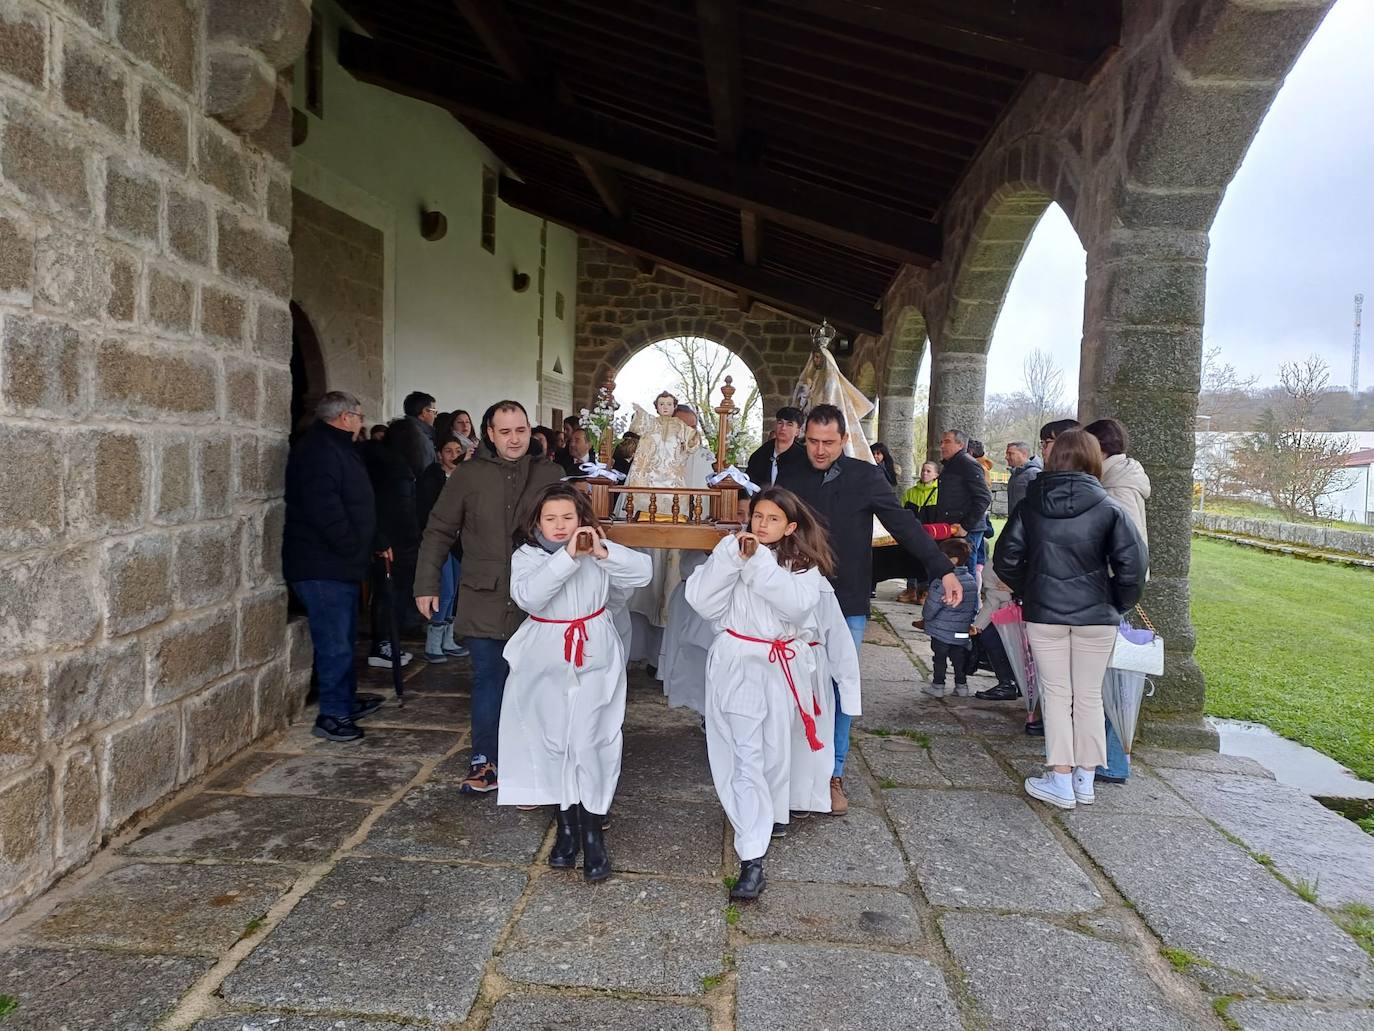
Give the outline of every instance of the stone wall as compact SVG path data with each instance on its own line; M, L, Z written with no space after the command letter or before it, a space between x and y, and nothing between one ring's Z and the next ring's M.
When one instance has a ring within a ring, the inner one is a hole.
M735 294L712 287L662 266L642 269L631 255L595 240L580 238L574 385L574 408L590 404L598 387L643 348L668 337L702 336L724 345L741 357L753 372L761 391L765 421L789 398L811 349L810 326L757 304L747 312L740 308ZM624 406L636 400L648 407L648 399L618 398Z
M384 239L381 231L304 193L294 189L290 243L294 266L293 299L306 317L320 349L324 380L316 389L346 390L357 395L370 422L382 419L384 386L383 279Z
M274 73L298 41L308 2L242 4L225 0L89 0L59 4L0 0L0 450L6 458L0 510L0 916L82 861L121 825L257 737L284 725L300 697L289 689L285 591L280 579L281 486L290 393L289 112ZM211 109L233 122L236 132L206 114Z
M1225 516L1214 513L1192 511L1192 526L1220 532L1237 534L1262 540L1294 544L1302 547L1374 558L1374 533L1331 528L1318 525L1291 523L1252 518Z

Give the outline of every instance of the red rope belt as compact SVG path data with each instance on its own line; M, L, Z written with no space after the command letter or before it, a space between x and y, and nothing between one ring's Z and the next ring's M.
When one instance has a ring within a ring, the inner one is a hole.
M551 624L567 624L567 629L564 634L564 660L570 662L579 669L583 665L585 657L585 645L588 639L587 622L602 615L606 610L604 604L599 610L586 616L567 620L545 618L533 615L528 617L536 622Z
M727 628L726 632L735 638L753 643L770 645L769 661L780 665L801 717L809 747L814 751L820 751L824 747L817 735L814 717L802 704L796 687L790 665L790 660L796 657L796 651L790 646L794 643L793 639L781 640L762 639L741 634ZM816 716L822 711L813 696Z

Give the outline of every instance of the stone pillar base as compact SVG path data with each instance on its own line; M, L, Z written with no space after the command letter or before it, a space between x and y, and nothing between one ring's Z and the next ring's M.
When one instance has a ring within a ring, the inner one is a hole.
M1219 751L1219 737L1217 731L1200 716L1180 714L1177 718L1158 718L1144 714L1137 730L1137 740L1149 746L1182 749Z

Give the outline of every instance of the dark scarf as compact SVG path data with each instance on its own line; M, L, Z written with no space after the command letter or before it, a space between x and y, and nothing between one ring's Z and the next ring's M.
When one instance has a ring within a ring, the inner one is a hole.
M566 542L552 542L547 539L537 527L534 531L534 538L533 543L542 548L547 553L551 555L561 549L566 548Z

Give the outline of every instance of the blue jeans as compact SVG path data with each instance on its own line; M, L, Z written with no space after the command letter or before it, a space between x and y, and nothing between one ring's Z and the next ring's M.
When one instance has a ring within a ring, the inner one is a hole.
M968 532L966 540L972 550L967 564L969 574L977 578L977 563L979 551L983 541L984 531L980 530Z
M841 712L838 685L834 685L835 701L835 724L834 728L835 762L832 777L842 777L849 746L850 732L853 716ZM856 650L861 652L861 646L866 627L868 616L846 616L845 620L853 637Z
M354 655L361 586L356 582L329 580L293 581L290 586L307 610L319 693L319 712L320 716L351 717L356 694L356 671Z
M1107 762L1106 767L1097 767L1096 774L1122 778L1130 778L1130 757L1125 751L1122 743L1109 718L1106 722Z
M461 571L461 562L451 553L441 567L441 587L438 606L430 621L430 626L441 626L452 621L454 617L456 600L458 593Z
M497 765L499 725L504 690L509 668L502 654L507 641L497 639L466 637L465 643L469 650L473 668L471 711L471 758L473 762L486 761Z

